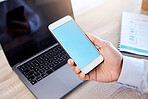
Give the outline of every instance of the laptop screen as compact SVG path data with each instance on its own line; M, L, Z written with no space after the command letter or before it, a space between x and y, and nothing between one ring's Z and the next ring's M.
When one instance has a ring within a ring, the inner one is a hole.
M18 63L23 61L37 53L54 44L57 43L56 41L51 34L47 27L49 24L67 15L71 15L73 17L71 2L70 0L7 0L0 3L0 42L7 58L10 65L12 66Z

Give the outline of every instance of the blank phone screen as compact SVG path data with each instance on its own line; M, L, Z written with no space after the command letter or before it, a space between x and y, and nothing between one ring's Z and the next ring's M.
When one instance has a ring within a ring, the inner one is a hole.
M95 59L100 55L98 51L88 39L79 27L77 26L73 20L71 20L66 23L58 27L52 31L63 46L65 49L76 63L81 69L83 68Z

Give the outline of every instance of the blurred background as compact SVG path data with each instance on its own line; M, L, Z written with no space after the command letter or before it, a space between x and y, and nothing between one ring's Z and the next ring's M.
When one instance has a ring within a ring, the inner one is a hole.
M95 7L100 5L107 1L108 0L71 0L73 8L74 14L75 16L87 11L93 8L95 8Z

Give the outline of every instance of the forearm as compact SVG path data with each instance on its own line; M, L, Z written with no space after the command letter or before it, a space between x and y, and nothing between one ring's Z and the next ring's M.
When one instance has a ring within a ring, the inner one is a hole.
M148 61L146 60L139 59L127 57L125 55L123 58L123 63L121 73L119 78L117 82L119 82L123 84L125 84L136 87L139 90L145 93L148 93Z

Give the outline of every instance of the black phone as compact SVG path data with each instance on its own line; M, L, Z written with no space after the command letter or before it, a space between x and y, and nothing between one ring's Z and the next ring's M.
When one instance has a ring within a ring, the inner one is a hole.
M24 20L24 6L19 6L21 7L18 7L12 10L7 13L7 25L8 27L12 27L11 22L14 21L19 21L23 22Z

